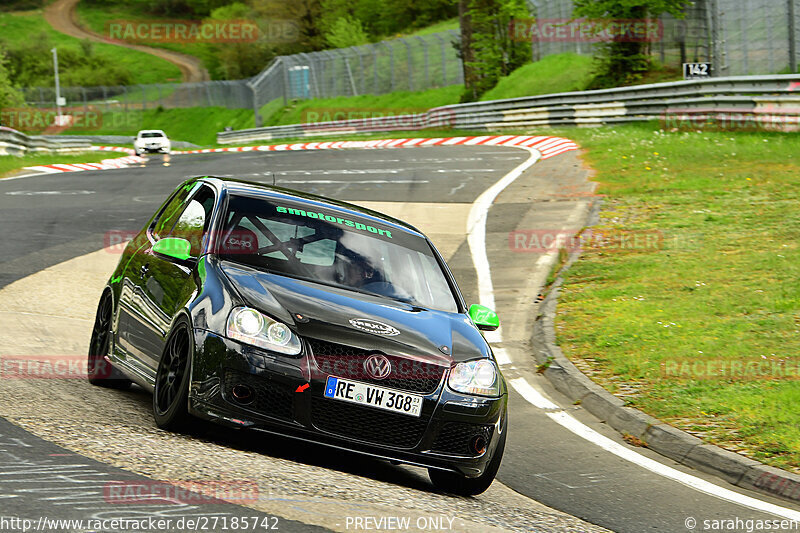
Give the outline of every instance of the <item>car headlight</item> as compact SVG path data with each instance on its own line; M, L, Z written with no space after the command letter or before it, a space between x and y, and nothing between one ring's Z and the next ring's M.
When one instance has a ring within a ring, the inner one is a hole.
M289 355L298 355L302 349L300 340L286 324L276 321L249 307L238 307L233 310L228 318L226 330L229 338L260 347L272 351Z
M448 380L449 387L455 391L470 394L485 396L499 396L499 374L494 364L490 360L484 359L479 360L459 363L454 366L451 371Z

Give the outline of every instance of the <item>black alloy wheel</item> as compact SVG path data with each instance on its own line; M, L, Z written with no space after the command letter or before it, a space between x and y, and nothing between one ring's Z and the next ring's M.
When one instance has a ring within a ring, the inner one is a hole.
M180 320L173 329L170 335L158 366L155 383L153 398L153 409L155 421L160 428L175 431L185 429L191 418L188 412L188 390L189 386L190 358L192 347L190 329L185 320Z
M87 376L90 384L117 389L126 389L131 386L131 381L123 376L107 359L111 347L112 329L113 301L111 296L108 292L103 295L99 304L95 319L90 342L87 365Z

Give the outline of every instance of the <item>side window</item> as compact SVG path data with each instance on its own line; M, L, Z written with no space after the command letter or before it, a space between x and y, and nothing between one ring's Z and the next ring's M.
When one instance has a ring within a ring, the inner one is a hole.
M159 239L167 236L175 224L182 211L190 189L182 188L170 201L156 220L154 224L152 233Z
M190 254L197 257L201 251L203 238L208 229L213 208L214 202L214 196L212 191L207 187L203 185L188 203L183 211L177 220L168 236L186 239L191 243L191 249Z
M302 250L296 254L301 263L327 267L333 266L336 256L336 241L329 239L322 239L320 240L311 242L304 245Z

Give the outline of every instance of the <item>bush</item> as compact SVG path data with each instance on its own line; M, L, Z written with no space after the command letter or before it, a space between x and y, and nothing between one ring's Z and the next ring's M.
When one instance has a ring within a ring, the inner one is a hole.
M126 4L134 7L138 11L153 15L185 19L188 18L200 18L208 16L213 10L232 3L230 0L126 0ZM119 0L82 0L88 4L103 7L119 4ZM20 1L37 1L41 4L44 0L17 0Z
M18 107L23 105L23 99L21 93L12 85L9 73L7 67L7 61L4 55L0 52L0 109L3 109L13 107Z
M44 5L44 0L4 0L0 5L0 11L23 11L41 9Z

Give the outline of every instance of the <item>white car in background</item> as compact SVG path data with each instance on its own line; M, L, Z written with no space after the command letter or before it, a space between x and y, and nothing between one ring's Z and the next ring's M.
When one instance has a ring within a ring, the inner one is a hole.
M134 151L137 156L146 153L160 153L169 154L171 151L171 142L162 130L142 130L138 132L137 136L134 140Z

